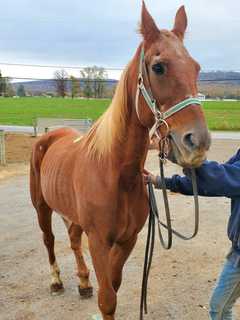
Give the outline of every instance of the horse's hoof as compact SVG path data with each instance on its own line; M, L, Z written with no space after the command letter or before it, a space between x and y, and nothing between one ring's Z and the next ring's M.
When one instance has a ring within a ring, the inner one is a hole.
M59 295L63 293L64 289L63 284L61 283L53 283L52 285L51 283L50 290L51 294L54 295Z
M82 288L79 286L78 285L78 290L81 298L84 299L88 299L92 297L93 295L93 288L91 287L86 288Z
M92 320L102 320L102 317L99 315L93 315L92 318Z

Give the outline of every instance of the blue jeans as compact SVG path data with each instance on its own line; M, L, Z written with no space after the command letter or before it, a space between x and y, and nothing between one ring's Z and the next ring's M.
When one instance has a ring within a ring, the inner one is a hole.
M215 320L233 320L232 308L238 297L240 297L240 267L235 267L231 261L227 260L224 265L223 269L217 283L210 300L210 309L209 311L210 319Z

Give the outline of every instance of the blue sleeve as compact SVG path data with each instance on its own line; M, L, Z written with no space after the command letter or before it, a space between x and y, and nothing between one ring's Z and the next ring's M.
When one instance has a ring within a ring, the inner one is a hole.
M231 164L235 163L235 162L240 160L240 149L239 149L236 154L231 157L225 164Z
M186 176L173 175L172 178L165 178L166 187L173 192L180 193L186 195L193 195L193 192L191 179Z
M202 166L197 169L196 170L197 183L199 195L204 196L225 196L230 198L239 197L240 195L240 160L235 162L232 164L228 163L222 164L212 161L205 161ZM193 195L191 179L186 176L181 177L181 176L176 175L171 178L166 179L167 188L174 192L183 193L181 194L189 195Z

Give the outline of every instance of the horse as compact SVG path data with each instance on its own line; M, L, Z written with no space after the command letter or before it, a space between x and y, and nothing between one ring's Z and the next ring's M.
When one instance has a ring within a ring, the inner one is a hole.
M132 59L123 72L110 106L85 135L81 136L79 132L69 128L61 128L41 136L33 148L30 167L30 190L32 202L36 210L40 227L43 233L43 240L48 252L51 271L51 293L58 293L64 289L54 251L54 237L51 225L52 212L54 211L62 217L68 230L71 246L76 258L79 281L79 292L82 297L91 297L92 287L89 277L89 271L82 254L81 241L83 232L87 234L90 252L99 287L98 294L98 305L104 320L114 320L117 303L117 293L122 281L123 267L136 243L138 235L145 223L149 212L148 195L142 176L149 145L149 130L155 123L155 118L142 94L137 95L139 79L138 75L142 49L145 53L142 79L148 91L151 91L156 102L159 113L168 110L177 103L197 95L197 80L200 66L190 55L184 45L184 36L187 25L187 17L184 7L180 7L176 14L174 26L171 31L159 29L143 1L140 30L142 40ZM169 159L182 166L199 166L205 158L210 145L210 137L201 105L192 103L166 120L169 130ZM158 134L163 136L165 131L164 124L155 129Z

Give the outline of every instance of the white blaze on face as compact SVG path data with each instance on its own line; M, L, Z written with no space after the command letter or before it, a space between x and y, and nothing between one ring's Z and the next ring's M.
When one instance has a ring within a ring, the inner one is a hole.
M60 270L58 266L56 260L53 265L50 266L51 280L51 284L60 284L62 283L60 277Z

